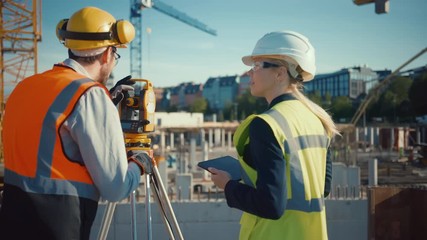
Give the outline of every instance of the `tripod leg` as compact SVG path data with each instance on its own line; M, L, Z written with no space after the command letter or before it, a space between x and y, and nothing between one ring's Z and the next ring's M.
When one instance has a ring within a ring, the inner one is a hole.
M98 239L101 240L105 240L107 237L110 225L111 225L112 217L113 217L116 205L116 202L108 202L108 203L105 210L101 225L98 235Z
M147 238L148 240L152 240L152 228L151 209L150 198L151 198L150 179L150 174L145 174L145 181L146 189L145 200L146 214L147 232Z
M167 216L165 215L167 214L164 209L164 203L160 200L161 196L160 198L157 188L156 190L156 186L153 186L155 190L155 194L152 195L155 197L155 200L158 204L161 216L162 216L162 219L170 238L170 240L175 240L174 234Z
M159 204L159 208L166 208L164 209L160 209L162 215L163 212L164 214L164 210L165 210L169 211L165 214L168 214L172 219L172 226L175 231L179 240L183 240L184 239L179 226L173 210L169 200L167 196L167 193L162 182L157 166L153 166L153 171L152 175L155 181L156 185L155 189ZM171 237L172 239L176 239L172 236ZM165 218L168 216L164 216Z
M136 216L136 201L135 196L136 192L134 191L130 194L131 216L131 220L132 234L132 238L133 240L137 240Z

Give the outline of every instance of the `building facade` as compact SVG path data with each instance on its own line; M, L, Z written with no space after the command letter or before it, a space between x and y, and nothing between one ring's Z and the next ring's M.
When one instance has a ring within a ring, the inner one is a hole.
M250 78L248 74L248 72L246 72L240 76L239 87L238 91L238 95L241 95L245 93L249 90L250 90Z
M235 76L217 77L209 78L204 85L203 90L203 96L207 101L211 109L215 111L220 111L224 109L235 101L237 96L239 84L238 83L241 78L237 75L233 75Z
M209 105L209 108L217 112L223 110L236 102L237 97L247 92L250 88L250 78L247 72L239 75L220 77L211 77L203 84L196 84L192 82L182 83L174 87L160 88L155 88L156 93L157 107L159 111L165 111L170 107L175 106L177 110L185 110L194 103L194 101L200 98L205 98ZM340 96L345 96L354 101L358 101L364 97L375 85L391 74L391 70L374 70L363 65L363 67L358 67L344 68L335 72L317 75L313 80L304 84L304 92L309 94L319 90L320 96L324 97L329 94L332 98ZM400 73L401 76L407 76L413 78L420 75L426 71L427 66L422 66L417 68L411 69Z
M182 110L187 108L193 104L195 100L202 97L203 88L203 84L196 84L192 82L188 82L186 83L182 83L175 87L171 88L170 93L170 100L169 105L172 106L176 106L178 110Z
M318 90L321 96L326 96L328 93L331 97L346 96L353 100L358 98L362 94L367 94L371 88L377 84L379 76L376 72L366 66L362 67L344 68L336 72L316 75L314 79L304 84L305 92L309 94Z

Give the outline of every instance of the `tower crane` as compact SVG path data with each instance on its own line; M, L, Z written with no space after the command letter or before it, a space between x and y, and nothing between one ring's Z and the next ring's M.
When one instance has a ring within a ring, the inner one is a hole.
M131 71L131 75L136 78L141 78L142 72L142 18L141 13L143 9L148 8L152 8L162 13L198 29L214 36L217 36L216 30L213 29L196 19L191 17L184 13L158 0L131 0L130 9L130 19L131 23L135 26L136 32L135 40L130 43Z

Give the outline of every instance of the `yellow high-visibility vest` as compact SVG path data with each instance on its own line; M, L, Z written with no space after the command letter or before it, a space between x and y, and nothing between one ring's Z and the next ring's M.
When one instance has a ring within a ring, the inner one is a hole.
M258 115L252 115L242 122L234 135L233 141L239 156L239 160L244 171L242 178L245 184L255 187L257 176L256 170L247 165L243 159L243 152L245 145L249 143L249 124L256 117L260 117L269 124L282 150L286 164L286 183L287 193L283 200L287 202L285 211L282 217L277 220L266 219L244 212L241 219L240 240L276 240L280 239L303 240L328 240L323 192L325 183L326 160L327 150L330 141L321 122L307 107L297 100L289 100L278 103L265 113Z

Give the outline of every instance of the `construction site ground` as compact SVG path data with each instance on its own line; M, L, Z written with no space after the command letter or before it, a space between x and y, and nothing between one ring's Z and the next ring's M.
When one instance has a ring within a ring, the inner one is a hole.
M398 152L392 151L379 151L363 152L359 150L356 158L357 160L356 165L360 167L361 173L361 185L368 185L369 177L369 161L377 160L377 173L378 185L402 185L427 186L427 166L422 163L423 162L416 158L410 162L408 155L399 156Z

